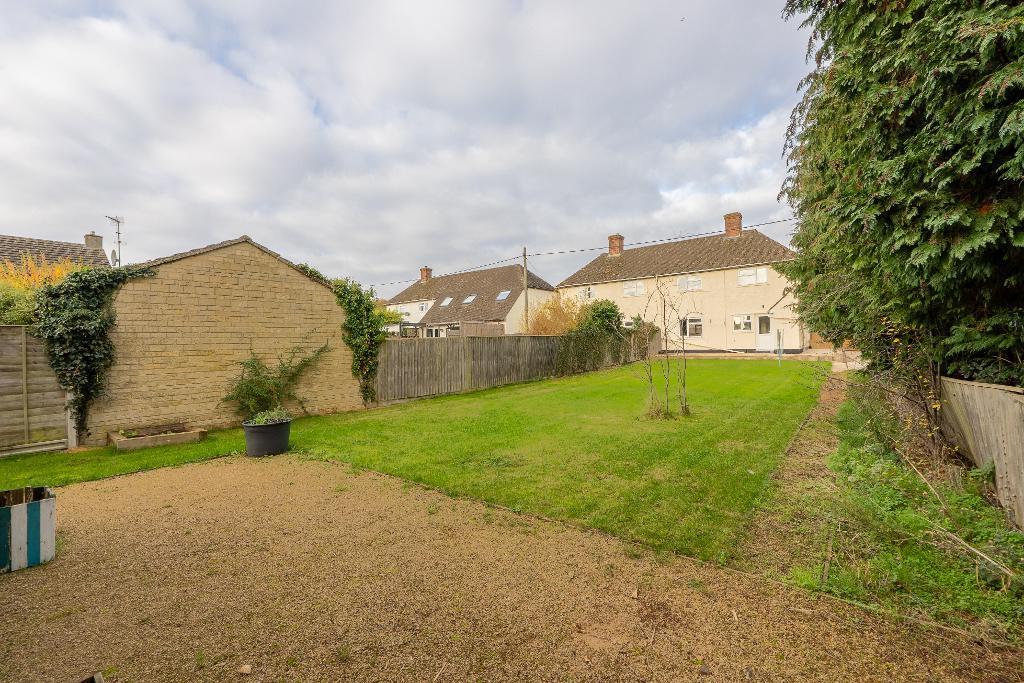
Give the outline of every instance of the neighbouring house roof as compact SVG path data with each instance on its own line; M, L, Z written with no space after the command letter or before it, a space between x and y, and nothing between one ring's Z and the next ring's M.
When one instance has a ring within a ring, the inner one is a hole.
M238 238L228 240L183 252L150 260L136 265L140 267L155 267L172 262L218 250L238 244L247 243L292 268L297 272L332 291L334 290L330 285L312 276L297 265L266 247L256 242L246 235L242 235Z
M28 254L34 257L43 256L51 263L67 259L82 265L97 267L109 267L110 265L106 254L102 248L87 247L82 243L66 242L16 236L0 235L0 261L20 262L24 254Z
M389 304L395 304L431 300L435 301L420 322L428 325L469 321L480 322L501 321L505 319L523 290L522 266L510 265L500 267L436 277L418 281L389 300ZM554 290L552 286L534 273L528 271L528 284L531 289ZM496 298L502 291L510 291L509 295L501 301ZM453 299L447 307L440 305L447 296ZM477 295L471 303L462 303L471 294Z
M585 285L613 281L627 280L755 265L769 264L794 259L795 253L783 245L755 230L746 229L739 235L732 238L723 234L694 238L623 250L620 255L612 256L604 253L561 282L558 287Z

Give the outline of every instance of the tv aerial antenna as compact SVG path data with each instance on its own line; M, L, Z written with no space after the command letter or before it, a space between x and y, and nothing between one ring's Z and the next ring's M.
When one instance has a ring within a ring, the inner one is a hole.
M123 216L107 216L105 217L115 225L116 235L116 250L113 255L114 266L117 267L121 266L122 241L121 236L121 228L125 220Z

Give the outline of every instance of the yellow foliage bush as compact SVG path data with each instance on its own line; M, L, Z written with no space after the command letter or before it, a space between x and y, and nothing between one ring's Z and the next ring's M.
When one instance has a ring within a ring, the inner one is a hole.
M51 262L44 255L32 256L24 253L19 264L7 260L0 262L0 284L16 289L25 290L35 290L47 285L56 284L62 280L70 273L84 268L67 258L59 261Z
M29 325L34 323L35 293L44 286L58 283L70 273L84 268L68 259L51 262L43 255L35 256L24 254L19 264L8 260L0 261L0 325Z
M574 298L556 295L531 311L529 323L528 333L538 335L561 335L576 328L582 319L584 308L578 300Z

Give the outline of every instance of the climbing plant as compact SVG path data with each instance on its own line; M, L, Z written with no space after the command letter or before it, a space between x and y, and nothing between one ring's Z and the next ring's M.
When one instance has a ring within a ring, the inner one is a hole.
M341 329L343 340L352 352L352 371L359 383L361 396L366 404L376 399L376 379L378 368L380 350L387 337L386 326L400 320L395 313L376 306L373 288L365 289L353 280L346 278L333 281L336 299L347 315Z
M112 303L114 294L126 282L134 278L153 275L155 271L139 267L109 268L73 271L60 282L42 287L37 294L36 324L35 333L44 343L50 364L61 387L70 393L69 406L73 420L80 434L88 434L87 421L89 406L105 389L107 372L114 362L115 352L109 333L116 320Z
M308 277L329 287L334 287L330 279L316 268L305 263L300 263L294 266Z

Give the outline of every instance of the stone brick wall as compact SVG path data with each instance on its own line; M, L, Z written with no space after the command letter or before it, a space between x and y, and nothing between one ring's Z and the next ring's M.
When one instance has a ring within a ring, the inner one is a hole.
M298 343L311 350L329 340L331 350L303 377L296 391L310 413L328 413L362 408L357 382L351 373L351 352L341 339L340 326L345 316L330 291L272 255L245 241L159 265L156 276L129 281L115 296L117 323L112 335L118 357L108 376L107 396L94 402L89 421L90 435L81 441L87 444L104 444L109 431L185 422L189 427L208 428L236 425L241 421L233 406L220 402L238 372L237 362L248 357L250 347L269 362Z

